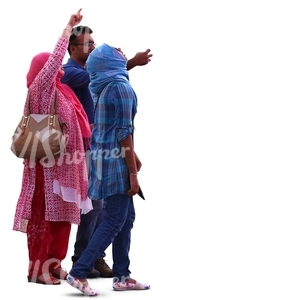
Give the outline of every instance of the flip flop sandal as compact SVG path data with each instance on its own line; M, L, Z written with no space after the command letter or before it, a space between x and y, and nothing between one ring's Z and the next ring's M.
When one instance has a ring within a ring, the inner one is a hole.
M41 275L36 278L30 277L32 276L27 276L28 282L35 283L43 284L48 285L57 285L61 284L60 280L57 279L52 276L49 276L46 280L43 275Z

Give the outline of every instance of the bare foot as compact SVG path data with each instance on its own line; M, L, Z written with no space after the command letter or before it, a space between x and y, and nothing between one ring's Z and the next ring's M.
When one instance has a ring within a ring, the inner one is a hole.
M62 267L61 267L51 270L51 272L53 276L54 277L58 279L62 279L65 280L68 274Z

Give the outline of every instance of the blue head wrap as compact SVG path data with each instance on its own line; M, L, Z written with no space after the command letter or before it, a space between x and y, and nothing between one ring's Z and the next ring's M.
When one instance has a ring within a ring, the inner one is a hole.
M92 93L99 94L108 83L118 81L127 81L129 80L127 68L127 61L123 55L116 49L104 43L93 50L89 55L86 64L86 69L89 74L90 78L90 83L89 87Z

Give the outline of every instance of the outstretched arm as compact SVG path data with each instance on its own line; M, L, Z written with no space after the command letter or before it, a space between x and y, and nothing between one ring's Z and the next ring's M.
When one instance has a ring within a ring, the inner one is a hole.
M133 68L137 66L142 66L147 64L151 61L151 57L154 56L149 52L152 50L148 49L147 50L143 52L139 52L132 58L127 61L127 69L128 71Z
M57 73L60 69L62 65L63 59L67 50L68 43L71 33L73 26L76 26L82 20L81 9L75 14L72 14L65 28L59 38L55 46L53 52L52 56L51 54L47 61L38 75L38 79L40 86L44 89L40 89L44 92L51 90L51 84L57 75Z
M71 15L71 16L67 25L63 31L62 36L63 37L69 40L70 35L72 34L72 30L74 26L78 25L81 21L82 20L81 9L79 9L79 11L75 14Z

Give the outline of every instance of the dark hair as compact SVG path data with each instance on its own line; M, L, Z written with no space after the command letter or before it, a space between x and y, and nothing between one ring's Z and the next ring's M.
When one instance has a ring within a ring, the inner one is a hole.
M76 43L77 39L77 37L81 35L86 33L91 34L93 33L93 30L87 26L80 26L82 25L75 27L72 29L72 33L69 39L68 52L70 56L71 54L70 47L71 45Z

